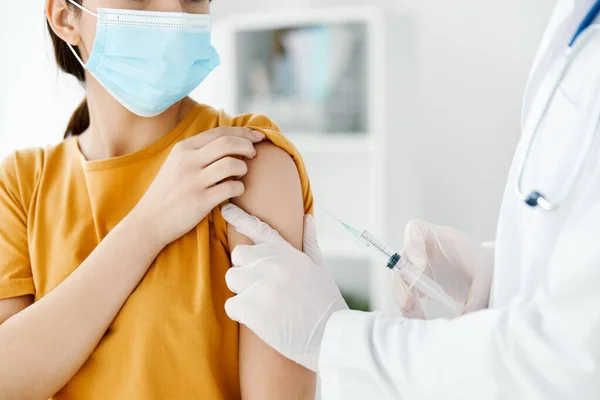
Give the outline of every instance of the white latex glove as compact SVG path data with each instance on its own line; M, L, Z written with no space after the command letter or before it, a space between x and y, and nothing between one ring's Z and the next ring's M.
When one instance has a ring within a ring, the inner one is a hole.
M226 301L225 307L227 315L232 319L246 326L270 346L286 357L317 373L320 347L327 321L334 312L348 308L332 276L324 266L322 254L318 245L315 225L313 217L309 215L305 216L304 231L303 252L297 250L268 225L231 204L222 207L222 214L225 220L239 232L253 241L255 246L240 245L236 247L231 256L233 267L226 273L226 282L231 291L238 295Z
M454 228L440 226L417 220L409 223L406 228L405 237L405 245L402 255L432 278L451 296L461 303L465 303L464 314L488 307L494 261L493 252L464 233ZM425 317L419 301L421 293L409 286L394 273L394 294L402 312L405 317L422 319Z

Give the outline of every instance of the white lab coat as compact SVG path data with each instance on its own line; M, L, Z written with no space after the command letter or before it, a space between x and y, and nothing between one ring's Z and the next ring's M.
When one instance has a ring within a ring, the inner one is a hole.
M515 197L516 170L523 157L523 143L518 147L505 192L497 232L495 272L489 309L453 320L416 321L350 311L336 313L328 324L321 349L320 372L323 400L382 399L600 399L600 133L591 148L593 152L567 202L555 212L529 208ZM551 200L556 198L573 167L575 157L581 157L584 129L573 127L583 114L589 122L600 113L600 30L575 62L552 106L525 172L524 191L541 190ZM557 6L537 57L525 97L523 136L530 135L557 77L567 44L586 13L593 5L593 0L562 0Z

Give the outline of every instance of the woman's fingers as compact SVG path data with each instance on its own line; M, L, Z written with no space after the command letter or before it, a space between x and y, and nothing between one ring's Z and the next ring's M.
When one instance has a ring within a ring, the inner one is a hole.
M206 146L210 143L222 137L234 137L243 138L253 143L257 143L264 139L265 135L261 132L250 129L252 128L232 127L219 127L201 133L181 141L179 144L183 147L190 150L198 150Z
M207 200L211 206L210 209L215 207L227 200L240 196L244 193L245 189L244 185L241 181L229 180L218 184L206 190L205 196Z
M244 176L248 172L248 168L246 162L232 157L224 157L212 163L201 171L202 176L201 180L204 187L210 187L220 182L229 178L239 178Z
M244 191L243 183L234 179L244 176L247 172L247 165L241 158L253 158L257 154L253 146L266 136L249 128L233 127L220 127L202 133L175 144L154 180L136 207L142 218L152 221L150 225L161 227L156 232L156 241L165 246L191 230L217 206L226 200L242 195Z
M197 156L200 167L205 168L219 160L229 156L235 156L244 157L248 159L253 159L256 155L256 151L252 142L246 138L233 136L223 136L214 140L206 145L201 149L197 151Z

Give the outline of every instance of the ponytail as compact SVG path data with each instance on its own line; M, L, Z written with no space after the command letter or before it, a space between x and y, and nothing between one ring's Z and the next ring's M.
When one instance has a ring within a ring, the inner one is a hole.
M80 135L82 133L89 127L90 123L90 119L87 101L88 100L84 98L71 117L64 135L64 137Z

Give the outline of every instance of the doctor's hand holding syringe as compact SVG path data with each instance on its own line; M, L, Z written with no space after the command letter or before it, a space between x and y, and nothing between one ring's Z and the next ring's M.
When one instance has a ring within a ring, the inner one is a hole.
M460 230L450 227L436 225L418 220L409 223L406 228L403 255L410 261L416 270L424 271L424 275L440 285L451 299L462 306L461 314L465 314L486 308L488 304L493 271L494 259L493 253L486 244L481 244ZM400 279L394 279L394 294L402 311L403 315L407 317L424 318L424 314L418 299L424 295L437 301L437 298L419 290L419 286L409 288L410 283Z
M473 299L461 296L465 291L460 289L460 280L444 279L444 283L454 282L450 286L451 292L458 293L457 300L448 294L435 280L438 271L432 267L446 264L445 270L466 265L462 256L457 260L458 255L454 249L454 255L444 248L442 243L446 241L463 243L472 248L478 249L478 254L481 259L476 261L477 265L489 265L490 272L492 267L491 255L483 251L477 243L467 236L453 228L437 227L422 221L414 221L409 224L406 234L405 250L401 253L394 250L384 244L372 234L365 230L360 231L340 220L327 211L323 211L342 226L355 239L357 243L371 250L372 254L378 256L389 270L393 271L395 288L394 293L399 305L405 316L425 318L419 298L425 297L441 304L455 316L487 304L489 296L483 295L489 292L489 279L484 280L485 286L481 287L482 295L474 297L478 304L473 304ZM465 271L452 271L451 277L465 275ZM431 257L427 257L427 249L433 250ZM438 258L429 264L428 258ZM445 236L445 240L440 240L441 235ZM477 281L475 287L480 287ZM469 278L473 274L468 272Z
M232 254L232 267L226 275L228 287L237 295L226 302L226 310L229 317L257 332L264 341L287 357L314 371L318 370L319 347L328 320L334 313L348 308L327 268L318 244L314 218L308 214L305 218L303 252L296 250L268 225L233 205L225 205L222 210L223 216L231 226L254 242L256 246L238 246ZM357 230L338 220L358 242L370 248L382 257L395 278L395 294L404 317L424 318L419 299L428 297L443 304L457 315L479 310L487 307L493 270L493 256L482 245L456 229L438 226L420 221L413 221L407 226L404 250L398 253L383 245L368 232ZM277 302L277 307L263 307L262 304ZM284 329L294 325L304 329ZM304 323L296 323L299 317ZM317 282L322 287L314 287Z

